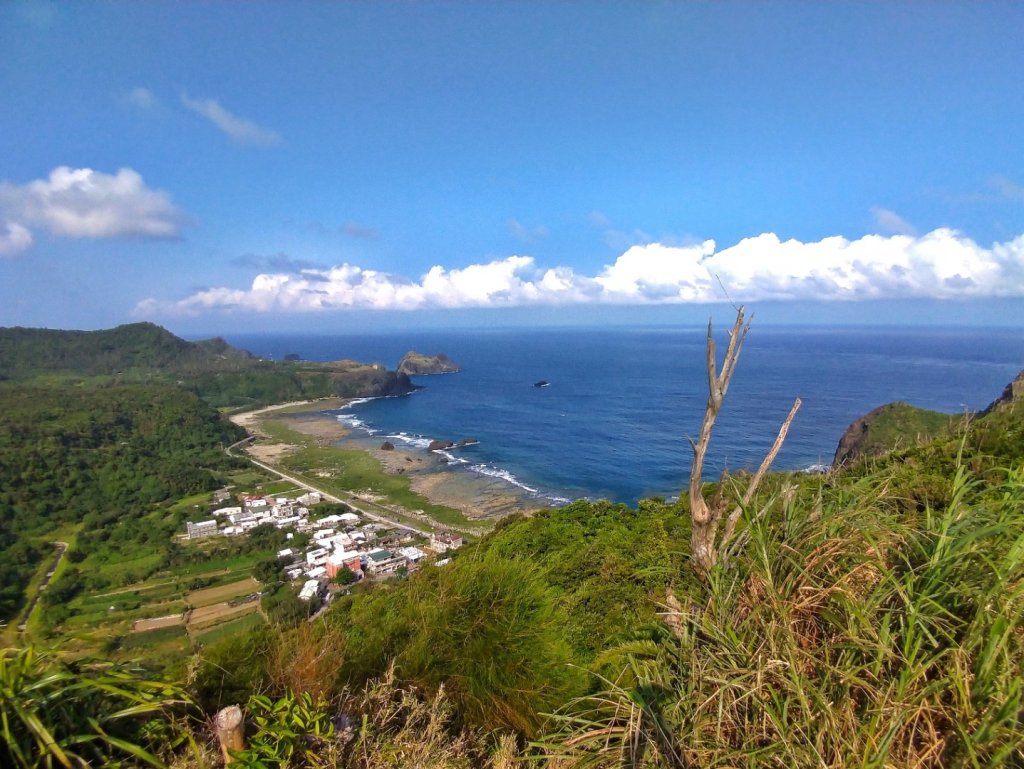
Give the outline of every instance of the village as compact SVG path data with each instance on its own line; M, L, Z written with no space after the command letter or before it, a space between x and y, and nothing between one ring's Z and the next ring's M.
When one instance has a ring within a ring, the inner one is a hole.
M449 561L443 554L463 546L462 536L454 532L434 532L427 536L409 529L366 520L351 510L314 518L311 508L325 501L319 491L308 491L296 497L272 495L244 495L239 498L241 505L220 507L212 512L213 518L197 522L187 522L184 538L191 541L217 537L241 537L261 526L271 525L286 532L286 541L296 540L296 546L283 548L276 554L282 569L289 580L303 583L297 597L306 602L329 601L333 594L330 589L331 583L360 581L369 578L379 579L416 570L424 561L431 560L441 567ZM230 496L226 491L218 492L217 499L225 502Z

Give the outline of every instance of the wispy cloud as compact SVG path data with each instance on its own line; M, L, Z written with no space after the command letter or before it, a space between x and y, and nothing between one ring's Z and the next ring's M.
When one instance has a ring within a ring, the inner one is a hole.
M884 234L892 234L915 235L917 234L916 228L903 218L891 210L880 207L872 207L871 212L876 225Z
M284 273L299 273L305 270L312 270L323 269L324 265L306 260L295 259L283 253L264 255L249 253L236 257L230 261L233 266L249 269L254 269Z
M617 250L623 250L635 245L652 243L658 240L651 234L639 228L635 228L631 231L625 231L614 226L609 218L603 213L599 211L592 211L588 217L591 225L601 230L604 241L611 248ZM668 242L670 238L662 238L660 242Z
M379 230L353 222L349 222L342 226L342 233L348 237L360 239L375 239L379 238L380 234Z
M132 89L123 95L125 102L141 110L150 110L160 106L159 100L151 90L147 88L139 86Z
M27 248L32 244L32 230L40 229L58 236L73 238L106 238L117 237L172 238L178 235L183 217L165 192L148 188L140 174L132 169L124 167L112 175L86 168L74 169L62 165L52 171L47 179L35 180L23 185L0 181L0 249L9 253Z
M589 304L641 305L724 301L723 285L734 301L781 299L854 300L904 297L949 298L1024 296L1024 236L985 249L954 230L939 229L920 237L868 235L853 241L836 235L816 242L782 241L772 232L749 238L720 251L713 240L681 247L656 243L633 246L593 275L580 274L570 267L541 267L529 256L518 255L459 268L434 267L415 280L346 264L294 274L278 272L257 275L248 289L212 288L176 301L145 300L136 308L139 315L191 315L244 308L246 312L307 312L337 309L416 310L414 309Z
M1001 198L1008 200L1024 202L1024 186L1016 183L1002 176L994 176L989 180L989 184Z
M543 238L549 234L548 230L545 226L541 225L533 227L528 227L524 225L515 218L508 218L507 223L510 232L520 241L524 243L531 243Z
M231 139L240 143L264 146L276 145L281 143L281 138L275 131L261 126L247 119L235 115L226 109L216 99L193 99L183 92L181 96L181 102L183 106L208 120Z

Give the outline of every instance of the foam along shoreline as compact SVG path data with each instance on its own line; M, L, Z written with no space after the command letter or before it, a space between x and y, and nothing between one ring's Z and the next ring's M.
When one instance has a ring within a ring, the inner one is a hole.
M515 513L526 513L552 506L554 502L540 497L520 484L510 484L505 476L472 473L469 461L445 450L427 451L430 440L419 436L371 435L352 433L335 444L345 448L357 448L367 451L383 465L387 473L407 475L411 489L434 503L456 508L470 519L498 518ZM387 450L380 448L385 439L396 448Z
M300 411L268 415L286 423L292 430L321 439L321 445L365 451L378 460L387 473L409 477L411 490L433 503L457 509L470 519L498 518L515 513L526 513L565 502L539 496L524 484L508 481L512 476L496 469L486 473L469 471L469 461L445 451L427 451L431 439L404 433L386 435L371 427L350 411L351 407L373 399L363 398L345 402L332 410ZM381 445L386 440L396 447L392 450L382 450ZM449 463L449 456L457 461Z
M458 454L463 448L480 444L478 440L473 439L468 442L443 449L435 449L429 452L444 459L446 464L432 467L433 472L444 470L464 469L485 478L480 485L494 488L489 489L490 495L505 498L512 496L521 499L510 512L528 511L569 503L570 499L546 494L520 481L512 472L488 463L474 463ZM359 398L348 402L337 414L338 421L350 429L361 432L365 436L386 440L396 447L394 451L401 453L399 443L419 452L427 451L434 440L428 437L404 432L386 433L371 426L349 410L353 407L371 401L376 398ZM440 484L437 480L428 483L417 477L412 476L412 489L434 502L456 507L469 517L479 517L481 513L472 514L456 497L443 502L431 496L445 493L437 488ZM369 450L389 469L388 456L392 451L378 451L379 447L364 445L364 449ZM409 461L403 456L403 464L398 464L388 471L403 473L411 469L405 466ZM420 466L416 468L422 472L425 468ZM502 488L503 483L512 488ZM484 517L495 515L484 513ZM488 503L485 508L494 507Z

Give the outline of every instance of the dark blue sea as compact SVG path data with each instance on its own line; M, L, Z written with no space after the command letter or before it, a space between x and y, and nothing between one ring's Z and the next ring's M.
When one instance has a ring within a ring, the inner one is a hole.
M687 436L696 437L706 401L705 327L634 327L595 329L430 330L351 335L230 335L227 341L263 357L279 359L292 352L314 362L348 358L396 367L404 352L445 353L463 366L463 373L414 378L424 388L410 396L362 401L339 413L341 420L373 435L423 447L431 439L476 438L481 442L451 455L459 470L500 477L550 503L581 497L631 502L649 496L675 497L685 485L692 455ZM952 414L984 408L1024 366L1024 334L1017 330L754 327L750 333L712 439L707 476L717 476L719 469L757 466L796 396L803 402L775 468L800 469L831 463L839 437L853 420L880 405L897 400ZM548 387L534 387L538 380L548 380Z

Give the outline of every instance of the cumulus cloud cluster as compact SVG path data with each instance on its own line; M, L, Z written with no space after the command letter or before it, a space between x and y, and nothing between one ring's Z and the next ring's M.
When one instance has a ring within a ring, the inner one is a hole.
M148 298L137 307L140 314L198 314L214 310L302 312L343 309L401 310L601 303L630 305L716 302L728 298L734 301L783 299L852 300L898 297L949 298L1024 296L1024 236L985 249L955 230L939 229L919 237L870 235L854 240L834 236L816 242L784 241L768 232L718 251L713 240L685 247L655 243L633 246L591 277L568 267L540 267L531 256L514 256L456 269L434 266L415 281L345 263L331 268L259 274L248 289L211 288L170 303Z
M148 188L140 174L129 168L122 168L114 174L107 174L86 168L74 169L61 165L50 172L49 178L36 180L23 185L0 181L0 254L10 254L26 249L33 244L33 230L43 230L58 236L74 238L141 237L146 238L170 238L178 235L182 217L165 192Z

